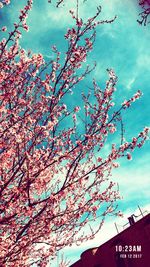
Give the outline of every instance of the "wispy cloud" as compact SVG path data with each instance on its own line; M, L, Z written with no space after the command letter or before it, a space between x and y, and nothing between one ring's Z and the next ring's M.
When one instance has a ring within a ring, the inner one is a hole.
M135 77L130 79L129 79L128 83L126 87L126 88L130 90L135 81Z
M143 70L143 68L147 70L148 67L150 67L150 52L148 53L141 53L137 58L137 66L138 68ZM146 47L145 48L146 50Z

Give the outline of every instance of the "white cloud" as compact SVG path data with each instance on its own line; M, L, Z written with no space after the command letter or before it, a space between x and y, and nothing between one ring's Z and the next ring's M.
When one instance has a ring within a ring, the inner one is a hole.
M138 67L144 69L142 68L146 68L146 71L150 66L150 52L149 54L147 53L142 53L138 56L137 61L137 65ZM146 47L145 48L146 50ZM144 51L144 48L143 49Z
M135 77L130 79L129 79L128 83L126 87L129 91L130 90L135 81Z
M64 28L64 27L66 28L69 24L69 26L73 24L73 21L70 14L69 15L69 10L73 10L75 13L76 16L76 1L72 1L66 0L65 2L64 0L64 5L59 7L58 9L56 8L51 8L47 9L45 16L47 20L50 19L50 24L49 26L53 28L55 24L55 27ZM93 2L94 1L89 1L86 3L80 2L79 11L79 17L88 19L87 18L95 15L96 9L96 8L98 5L98 1L96 0ZM91 14L91 10L93 10L93 14Z
M149 177L150 169L149 164L143 162L143 167L142 164L143 159L142 159L139 164L140 164L138 168L138 162L137 162L135 167L135 163L132 168L127 166L125 168L121 168L121 171L118 171L116 175L119 179L118 181L120 186L121 193L126 201L127 199L128 203L130 200L131 202L134 200L140 201L143 197L145 199L149 197L150 191L148 185L150 182L150 175ZM145 159L147 158L146 156Z

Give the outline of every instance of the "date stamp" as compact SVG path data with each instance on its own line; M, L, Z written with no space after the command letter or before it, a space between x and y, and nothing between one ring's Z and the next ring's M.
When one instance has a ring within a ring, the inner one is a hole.
M120 253L119 257L123 259L129 258L130 259L138 259L142 258L142 253L131 253L133 254L129 253L127 254L125 253Z
M142 257L142 246L140 245L117 245L115 246L115 250L118 254L119 252L119 257L123 259L127 259L125 258L132 259L141 259Z

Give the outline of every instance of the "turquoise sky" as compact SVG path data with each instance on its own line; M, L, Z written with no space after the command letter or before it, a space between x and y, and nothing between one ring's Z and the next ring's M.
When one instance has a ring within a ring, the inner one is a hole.
M131 137L136 135L142 130L144 126L149 126L150 122L150 48L150 26L145 27L138 24L136 20L140 11L136 0L128 0L124 1L120 0L97 0L93 1L87 0L84 5L81 3L79 10L80 17L90 17L94 14L98 5L102 5L102 11L100 19L110 19L117 15L117 18L113 24L108 24L102 25L97 28L97 36L94 49L90 54L87 63L93 64L95 60L98 66L82 84L82 90L86 90L91 84L92 79L95 78L102 87L107 79L106 68L113 68L118 76L117 92L115 98L117 104L122 103L124 99L129 99L139 88L143 93L143 97L133 105L131 109L124 113L124 120L127 140ZM67 29L72 23L68 10L74 6L74 1L65 0L65 5L57 9L54 6L55 1L48 5L47 0L35 0L34 5L28 20L30 27L29 33L24 33L21 42L22 46L26 49L30 49L35 53L39 52L43 54L46 60L53 57L51 51L51 47L54 43L62 53L65 51L66 45L63 37ZM125 217L137 210L137 205L139 205L144 209L150 208L149 204L150 194L149 186L150 182L150 166L149 162L150 154L149 155L150 146L148 141L142 149L138 149L133 153L133 161L121 160L121 167L114 172L113 179L119 183L120 191L123 198L119 203L119 208L124 212ZM97 246L112 236L112 226L114 221L118 220L111 217L106 220L106 226L95 240L77 248L65 249L65 255L73 262L78 259L82 251L92 246ZM25 1L12 0L11 4L0 12L1 27L5 25L10 29L13 22L17 21L17 16L19 9L24 5ZM80 87L76 94L72 95L72 103L79 105L81 100L80 95Z

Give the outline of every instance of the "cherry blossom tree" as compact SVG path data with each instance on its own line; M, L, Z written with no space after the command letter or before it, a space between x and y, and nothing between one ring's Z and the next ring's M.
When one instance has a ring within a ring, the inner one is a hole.
M65 246L85 241L94 237L101 227L107 214L122 215L116 211L115 201L120 198L118 190L111 180L112 169L118 167L117 159L124 157L131 161L131 152L137 147L142 147L147 137L148 129L147 127L128 142L124 141L122 113L142 95L140 91L120 105L118 109L114 107L113 96L116 89L117 78L113 70L107 69L109 78L104 89L100 88L97 82L93 80L91 92L82 93L83 105L67 106L65 101L69 98L72 103L73 93L77 89L77 85L94 69L88 65L81 71L87 57L93 46L96 34L96 26L105 23L111 23L114 19L107 21L97 20L102 8L98 7L96 14L85 22L78 16L78 12L70 11L75 27L69 28L65 36L65 40L68 44L68 49L65 54L61 54L54 45L52 49L56 58L48 62L44 60L42 54L34 54L30 51L25 51L19 44L23 29L28 32L28 26L26 22L27 16L32 7L33 1L29 0L26 6L21 10L18 23L14 23L14 29L8 33L8 37L1 40L0 45L0 166L0 266L39 266L47 266L48 262L54 258L57 252ZM112 141L111 149L105 157L103 152L109 136L117 135L121 136L118 143ZM92 228L92 221L98 218L100 222L97 229ZM10 1L1 1L1 8L6 6ZM0 32L7 32L7 28L3 25ZM90 231L83 233L86 226Z

